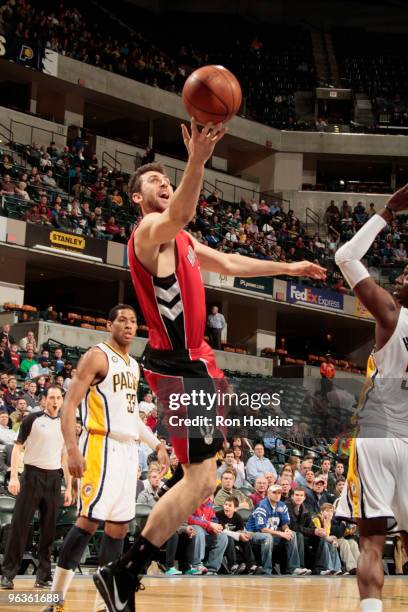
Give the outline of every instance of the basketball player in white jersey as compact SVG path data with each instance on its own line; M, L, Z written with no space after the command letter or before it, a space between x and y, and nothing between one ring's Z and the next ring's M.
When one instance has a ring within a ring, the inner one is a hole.
M383 609L381 597L384 580L382 557L387 530L399 530L406 550L408 550L408 398L407 372L408 368L408 265L398 278L393 296L375 282L361 261L379 234L395 217L395 212L408 209L408 184L392 196L382 212L373 216L348 243L344 244L336 253L335 260L354 293L376 319L375 339L376 343L372 356L375 369L370 378L363 404L358 412L359 432L352 446L347 481L336 512L336 517L357 522L360 534L360 555L357 572L361 603L361 612L379 612Z
M54 577L52 589L63 593L64 599L76 569L90 539L95 532L100 521L104 521L105 527L99 553L100 565L112 561L121 555L129 523L135 516L136 487L138 464L138 439L142 440L158 453L158 459L163 465L163 472L168 470L169 460L165 447L145 424L139 419L137 393L140 373L138 363L127 353L137 328L136 313L131 306L119 304L110 311L108 318L109 340L92 348L81 358L74 378L65 397L61 416L62 428L68 455L68 466L73 477L79 478L78 509L77 521L64 540ZM78 447L75 430L77 406L81 403L83 428ZM106 606L98 593L93 610L105 610ZM44 609L48 611L61 612L65 609L64 604Z

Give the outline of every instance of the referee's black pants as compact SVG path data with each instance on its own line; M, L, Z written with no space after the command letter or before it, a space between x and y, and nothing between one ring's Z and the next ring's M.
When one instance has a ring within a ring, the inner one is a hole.
M36 510L39 509L39 520L40 536L38 550L38 557L39 565L37 571L37 579L45 581L51 579L51 565L50 554L55 535L57 514L61 498L62 470L45 470L30 465L26 465L20 480L20 492L17 496L2 566L2 574L12 580L17 574L22 561L32 520Z

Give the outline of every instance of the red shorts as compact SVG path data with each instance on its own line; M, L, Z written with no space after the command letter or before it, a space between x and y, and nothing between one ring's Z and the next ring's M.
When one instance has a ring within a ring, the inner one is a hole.
M171 350L165 351L153 349L147 344L142 360L144 377L158 399L158 407L164 417L164 424L168 429L172 445L175 453L182 464L197 463L214 456L221 448L225 439L226 428L216 420L224 415L223 405L219 401L223 390L227 389L227 381L223 373L217 366L214 353L207 343L203 342L199 348L184 350Z

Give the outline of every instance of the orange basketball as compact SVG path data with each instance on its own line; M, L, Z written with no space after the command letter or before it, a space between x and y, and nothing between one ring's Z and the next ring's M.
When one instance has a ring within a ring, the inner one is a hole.
M188 78L183 86L182 97L183 103L190 117L195 117L198 123L204 124L209 122L218 123L220 122L225 123L231 119L238 111L241 105L242 97L241 87L236 77L227 69L222 66L216 65L208 65L195 70Z

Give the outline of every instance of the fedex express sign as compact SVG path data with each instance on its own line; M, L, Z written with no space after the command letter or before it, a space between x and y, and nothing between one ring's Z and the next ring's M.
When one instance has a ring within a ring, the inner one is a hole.
M300 304L305 304L319 308L325 308L335 310L343 310L343 295L339 293L313 287L306 287L302 285L298 285L294 283L288 282L287 285L287 301L291 303Z

